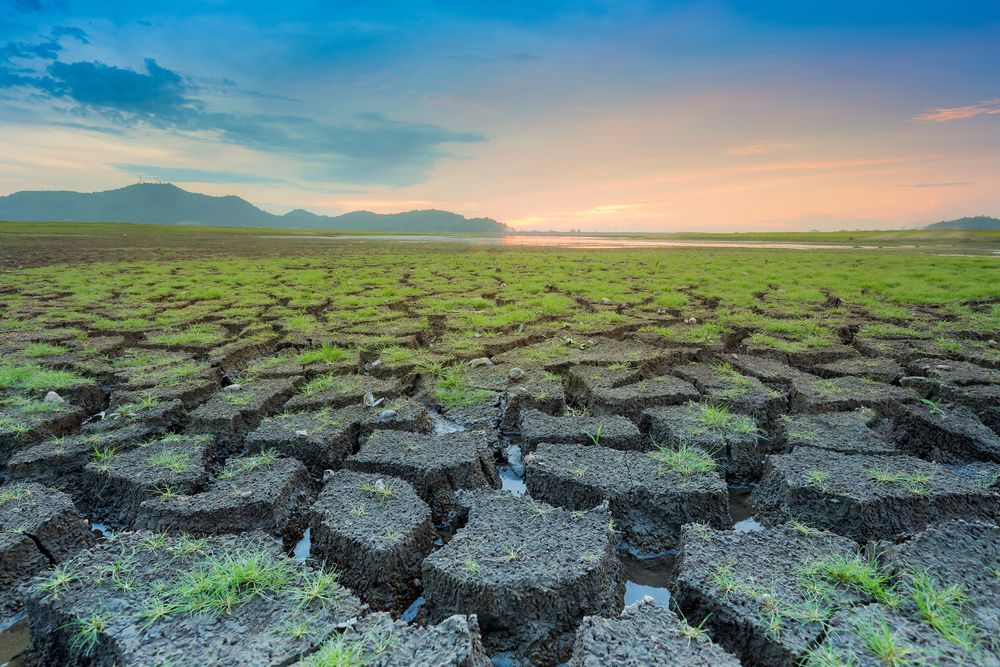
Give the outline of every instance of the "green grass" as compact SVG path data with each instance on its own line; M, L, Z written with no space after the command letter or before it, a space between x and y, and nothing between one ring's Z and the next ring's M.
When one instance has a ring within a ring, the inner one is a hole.
M178 474L186 472L193 468L193 462L190 453L182 451L172 450L163 450L152 455L146 459L146 463L151 466L166 469L173 473Z
M0 508L8 503L20 501L31 496L32 492L28 487L22 484L16 484L0 489Z
M690 475L714 473L718 469L718 465L711 455L697 447L684 444L677 447L659 447L648 455L657 465L658 469L662 474L667 472L679 475Z
M728 407L722 405L708 404L698 404L693 415L694 426L691 430L692 435L699 435L710 432L723 436L746 435L756 435L758 431L757 427L752 417L732 413Z
M306 365L314 363L325 363L330 364L345 360L351 357L350 351L341 347L324 344L321 347L309 349L301 353L296 357L296 361L302 365Z
M0 364L0 390L8 389L26 391L56 391L70 387L87 384L93 384L94 381L69 371L49 369L32 364Z
M945 639L967 650L972 648L977 640L977 631L975 625L970 621L966 610L969 599L962 585L943 586L923 570L910 573L906 587L907 591L914 603L922 620L932 627Z

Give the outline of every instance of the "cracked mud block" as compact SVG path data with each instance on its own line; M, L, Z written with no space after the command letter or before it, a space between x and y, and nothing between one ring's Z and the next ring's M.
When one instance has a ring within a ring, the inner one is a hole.
M57 488L69 494L79 503L84 499L83 470L87 463L96 457L112 453L121 453L133 449L155 433L150 432L138 425L134 428L117 429L100 432L55 438L15 453L8 462L7 473L11 479L33 481Z
M301 377L270 380L262 380L245 385L240 385L238 389L224 388L205 403L190 413L189 433L211 433L218 448L218 455L223 458L242 450L244 437L256 427L262 418L278 410L289 398L302 381Z
M531 453L540 443L585 444L593 444L596 438L600 446L623 450L634 450L641 451L649 448L635 423L624 417L616 415L598 416L566 415L554 416L532 409L528 409L522 412L520 420L520 442L524 453Z
M247 450L252 453L274 450L285 456L292 457L302 462L313 477L320 478L327 469L339 469L347 457L354 451L361 429L361 416L360 411L352 408L337 410L326 408L316 411L288 413L263 419L260 424L245 440Z
M0 625L19 610L21 602L18 586L35 574L64 561L79 551L92 545L94 541L87 522L80 514L67 494L33 483L12 482L0 486Z
M68 434L79 426L85 417L83 410L69 403L50 403L40 400L15 395L0 398L0 467L4 466L13 453L46 438Z
M308 519L308 510L314 496L311 480L303 464L292 458L277 458L271 453L229 460L218 476L209 481L205 491L191 495L158 495L140 504L136 527L158 532L189 533L193 535L206 535L244 532L258 530L283 539L286 547L292 547L305 529Z
M962 407L950 408L919 403L905 407L905 411L894 419L892 436L902 451L933 461L955 463L974 461L1000 462L1000 436L985 425L970 409Z
M136 436L143 434L145 438L152 434L163 433L180 428L186 421L185 406L180 400L161 401L157 399L141 398L137 403L122 403L104 412L103 418L84 424L80 431L84 434L103 434L124 429L131 429Z
M995 520L1000 514L1000 495L997 488L997 477L1000 467L983 464L968 468L937 465L909 456L846 455L803 446L790 454L768 456L760 485L754 490L751 499L762 520L776 523L794 519L859 540L888 539L918 532L934 522L957 518Z
M476 614L483 634L483 643L491 653L513 651L543 665L568 658L569 637L584 616L614 614L621 610L624 591L616 551L618 538L609 528L610 516L604 508L575 513L524 497L501 492L479 491L461 493L461 501L468 511L467 522L446 545L423 560L423 581L428 617L438 622L454 614Z
M197 539L148 533L122 533L73 558L66 566L70 575L58 581L53 575L39 575L25 589L25 601L39 663L50 665L250 665L273 666L290 664L351 623L362 612L361 603L331 577L287 558L268 536L253 533Z
M883 604L875 604L840 612L831 619L829 631L821 644L809 654L808 665L850 665L860 667L883 667L894 662L886 660L886 655L898 656L893 659L895 664L912 665L934 665L938 667L995 667L1000 661L997 655L978 645L963 646L943 636L932 627Z
M673 612L659 605L649 596L625 608L618 617L608 618L597 616L586 616L577 631L572 658L567 662L568 667L646 667L652 665L663 667L739 667L740 661L690 626Z
M597 415L607 415L618 414L624 416L637 423L643 411L652 407L678 405L699 399L700 395L696 388L688 382L672 376L660 376L617 387L595 387L585 404L591 413Z
M804 373L792 380L790 395L790 406L794 411L808 413L849 411L864 407L873 409L882 414L891 415L897 414L903 410L903 404L918 402L918 397L912 390L856 377L822 378Z
M310 557L323 564L325 569L339 572L341 581L373 608L398 613L404 610L418 594L422 560L432 551L434 538L431 511L407 482L392 477L341 470L329 478L312 509L310 523L311 545Z
M366 393L371 393L376 400L382 398L389 400L402 395L401 385L395 379L382 379L368 376L354 375L321 375L304 384L288 401L284 409L291 411L314 410L325 408L340 408L350 406L363 405Z
M874 427L880 427L878 415L872 410L864 408L848 412L833 412L808 415L786 415L780 422L780 438L787 450L792 451L800 447L809 447L847 454L896 455L902 453L888 437Z
M902 366L893 360L882 358L858 357L854 356L829 363L820 364L811 368L812 373L820 377L829 378L849 376L865 377L884 383L893 383L905 374Z
M342 664L336 660L345 654L363 656L364 667L490 667L492 663L484 651L480 640L478 623L475 616L454 615L437 624L425 626L410 625L402 621L394 621L389 614L380 612L366 616L336 639L331 639L312 655L297 663L294 667L325 667Z
M1000 532L996 524L955 520L934 525L905 542L898 544L879 544L879 557L898 580L904 584L900 589L906 592L900 605L912 618L921 618L922 611L916 605L915 584L923 591L935 590L944 591L957 587L961 590L961 597L953 601L959 609L958 624L952 627L960 637L974 636L980 640L1000 636ZM930 589L926 583L928 579L932 583Z
M867 563L858 554L856 545L850 540L814 530L796 530L788 525L757 532L716 531L702 525L688 525L683 531L682 544L673 574L672 599L689 622L697 625L703 621L710 636L724 648L739 657L743 664L789 667L797 665L810 648L824 636L824 619L838 608L872 601L871 593L861 590L850 581L837 581L840 565L864 568ZM887 595L882 589L873 589L876 595Z
M589 510L606 501L616 526L628 546L646 553L658 553L676 547L682 525L689 523L704 523L719 529L731 526L726 483L715 471L695 472L683 468L680 460L675 457L657 458L657 453L612 450L602 447L567 444L541 444L534 453L525 458L525 483L532 498L571 510Z
M89 513L95 518L115 528L128 528L132 526L144 501L162 495L176 494L191 495L203 489L208 479L206 468L212 457L214 447L210 437L205 435L172 435L124 453L112 453L96 457L84 467L83 478L84 497Z
M921 358L928 358L945 359L951 355L942 349L933 340L915 339L884 339L864 337L856 337L853 342L854 346L861 354L871 357L889 357L905 365Z
M644 377L641 368L633 364L611 366L579 365L568 369L565 382L565 393L567 398L574 403L586 405L596 391L602 388L617 388L640 381Z
M996 384L1000 384L1000 371L993 368L982 367L971 363L960 361L925 358L911 361L906 367L909 375L916 376L921 376L940 383L960 386Z
M266 329L262 329L251 332L244 332L241 338L212 349L207 355L207 359L212 365L227 374L235 374L257 359L273 353L280 338L271 331Z
M455 510L454 494L458 489L500 488L501 484L494 462L492 444L485 431L467 431L438 435L415 434L389 430L376 430L363 442L359 451L345 461L345 467L354 471L398 477L410 483L422 499L430 505L436 518L444 518Z
M575 365L609 366L622 364L639 366L646 372L661 372L671 365L693 356L693 350L664 349L636 341L621 341L611 338L600 337L586 338L570 338L560 335L539 344L513 350L495 357L493 361L521 367L525 364L539 363L548 371L563 372Z
M777 360L750 354L735 354L726 356L726 361L735 369L741 373L759 379L765 384L780 388L785 391L791 390L792 381L803 375L803 372L783 362Z
M763 428L772 425L787 408L787 397L780 392L765 385L757 378L737 372L728 361L712 365L699 362L677 367L671 371L680 378L692 383L712 404L728 406L734 412L752 415Z
M434 423L430 413L425 405L413 399L402 397L371 407L362 407L354 408L362 418L362 433L368 434L377 429L384 429L415 432L420 433L432 433L434 429Z
M940 385L927 391L925 387L917 387L918 391L925 393L943 402L957 404L971 409L980 419L984 423L996 433L1000 434L1000 385L972 385L966 386ZM904 378L904 383L910 378Z
M770 345L756 344L745 345L746 351L751 355L769 358L798 367L805 368L830 363L857 355L857 350L849 345L839 344L828 345L819 348L780 350Z
M496 394L491 394L481 400L471 404L450 406L438 405L440 412L447 420L455 423L468 430L493 430L498 418L500 395Z
M111 404L112 409L125 404L137 404L150 398L163 403L175 400L181 401L187 410L193 409L206 400L219 389L219 384L214 372L205 371L204 376L196 380L174 384L157 385L152 387L135 390L131 390L127 387L123 390L118 390L112 393Z
M753 418L747 415L735 414L708 404L689 403L684 405L652 408L643 412L640 422L640 430L648 435L654 444L675 448L685 446L694 446L710 454L719 465L726 478L742 482L755 478L759 473L767 447Z
M559 415L564 412L566 405L561 378L547 373L539 369L526 369L524 377L515 382L511 382L501 397L501 417L500 428L504 430L516 429L520 422L522 413L528 410L534 410L553 415Z

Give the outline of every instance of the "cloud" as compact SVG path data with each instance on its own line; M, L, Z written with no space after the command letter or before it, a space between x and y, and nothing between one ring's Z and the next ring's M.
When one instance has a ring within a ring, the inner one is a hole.
M110 166L135 175L173 182L194 183L241 183L264 184L276 184L284 182L280 179L262 175L248 173L219 170L204 170L195 168L177 167L165 167L124 163L114 163Z
M85 44L89 43L87 33L80 28L68 26L54 26L51 31L48 39L38 43L21 43L9 42L4 46L0 48L0 61L9 61L13 59L31 59L54 60L63 49L60 40L65 37L75 39Z
M40 13L51 10L65 11L68 7L67 0L54 0L50 1L42 0L13 0L13 8L18 11L26 13Z
M919 188L937 188L962 187L974 185L974 182L970 181L964 181L962 182L930 182L907 184L900 184L900 187Z
M728 154L736 156L753 155L794 150L801 148L800 144L793 142L782 142L776 141L764 140L729 149Z
M1000 115L1000 98L993 98L981 101L977 104L959 107L946 107L933 109L916 116L912 120L916 122L927 123L936 123L967 119L981 115Z
M452 156L442 147L446 144L486 141L480 133L454 131L436 124L399 121L374 112L360 113L345 122L327 123L306 116L249 114L214 111L198 98L199 88L186 78L148 58L141 72L98 62L51 62L44 75L30 76L0 67L0 87L25 86L76 105L70 110L80 118L105 122L119 127L136 128L149 127L180 134L198 133L219 141L266 152L291 156L302 161L301 177L313 180L402 186L420 182L438 160Z

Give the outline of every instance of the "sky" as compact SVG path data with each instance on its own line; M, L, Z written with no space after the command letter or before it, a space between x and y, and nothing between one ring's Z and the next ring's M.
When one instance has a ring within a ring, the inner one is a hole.
M966 215L1000 215L1000 2L956 0L945 2L755 0L682 2L399 0L372 2L237 1L0 0L0 195L20 190L106 190L154 178L210 195L236 194L273 213L302 208L327 215L362 209L383 212L436 208L495 219L524 230L646 231L828 230L906 228Z

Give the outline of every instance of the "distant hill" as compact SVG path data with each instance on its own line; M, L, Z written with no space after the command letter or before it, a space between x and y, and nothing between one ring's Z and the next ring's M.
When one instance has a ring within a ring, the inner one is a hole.
M83 193L68 191L23 191L0 197L0 220L31 222L111 222L171 225L175 224L225 226L431 233L454 232L501 233L510 230L507 226L490 218L467 218L455 213L438 210L420 210L389 214L359 211L337 216L318 215L299 208L279 216L262 210L243 199L232 195L218 197L189 192L171 184L137 184L118 189L93 193Z
M1000 219L988 216L976 216L974 217L967 217L934 223L926 226L925 229L934 230L1000 230Z

